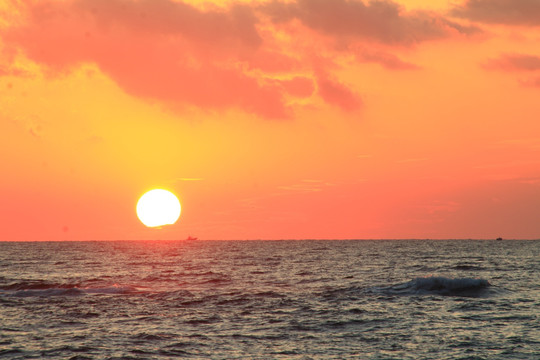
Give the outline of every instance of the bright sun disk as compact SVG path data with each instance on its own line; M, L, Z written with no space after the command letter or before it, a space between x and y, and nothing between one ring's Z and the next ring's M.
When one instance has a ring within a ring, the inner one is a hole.
M141 222L148 227L156 227L174 224L179 218L181 211L181 206L177 197L171 191L160 189L153 189L142 195L138 201L136 209L137 215Z

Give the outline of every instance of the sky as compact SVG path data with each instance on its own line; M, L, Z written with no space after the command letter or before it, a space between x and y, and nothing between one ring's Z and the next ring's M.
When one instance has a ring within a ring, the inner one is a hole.
M535 0L287 0L248 1L101 0L0 0L0 240L77 240L182 239L192 235L204 239L351 239L540 238L540 2ZM145 227L134 213L138 197L152 188L164 188L176 193L183 206L178 223L158 229Z

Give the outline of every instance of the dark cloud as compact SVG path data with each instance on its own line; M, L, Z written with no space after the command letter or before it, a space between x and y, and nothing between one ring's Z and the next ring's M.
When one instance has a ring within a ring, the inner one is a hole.
M457 6L451 11L451 15L481 22L498 24L513 25L536 26L540 26L540 1L536 0L467 0L461 5Z
M124 27L143 36L154 33L161 35L177 35L204 43L211 43L213 48L222 46L235 47L242 45L249 47L256 47L263 43L255 27L257 19L251 8L241 5L235 5L225 10L219 9L202 10L184 3L166 0L78 0L72 2L72 12L92 16L100 25L110 28L117 26Z
M299 0L295 2L287 3L275 1L265 5L263 10L277 23L287 22L296 19L306 26L328 36L370 40L387 44L395 44L408 45L424 41L448 37L454 32L468 34L479 31L478 28L462 26L436 14L423 11L407 12L397 3L387 0L373 0L367 3L361 1L343 0Z

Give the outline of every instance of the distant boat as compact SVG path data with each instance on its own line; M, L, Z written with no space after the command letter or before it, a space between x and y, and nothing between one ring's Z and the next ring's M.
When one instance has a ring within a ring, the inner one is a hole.
M198 240L198 238L196 237L189 236L184 240L190 241L194 240Z
M500 241L504 240L502 239L504 238L499 237L495 240Z

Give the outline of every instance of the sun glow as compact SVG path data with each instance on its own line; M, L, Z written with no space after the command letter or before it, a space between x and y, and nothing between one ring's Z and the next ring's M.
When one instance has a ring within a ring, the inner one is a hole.
M179 218L181 211L181 206L177 197L169 191L161 189L154 189L147 192L141 196L137 204L136 211L138 217L143 224L148 227L156 227L174 224Z

